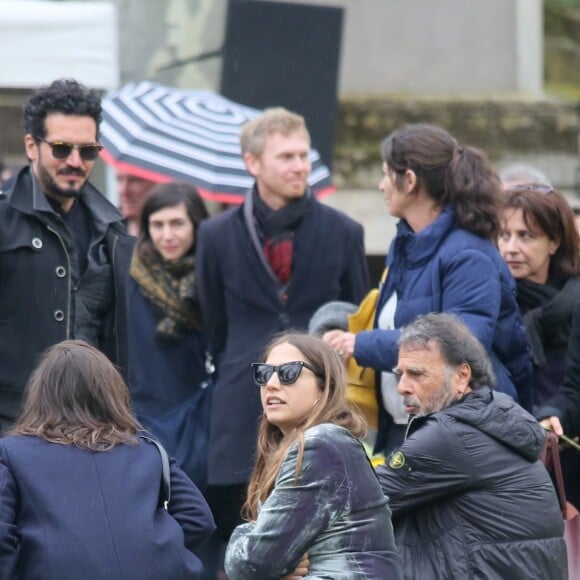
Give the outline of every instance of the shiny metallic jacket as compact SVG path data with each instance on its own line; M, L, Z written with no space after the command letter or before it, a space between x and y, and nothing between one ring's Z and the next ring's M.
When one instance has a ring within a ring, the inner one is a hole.
M226 554L226 572L231 580L261 580L278 579L293 571L303 555L308 552L310 563L308 579L357 580L370 579L397 580L402 577L401 567L394 543L388 503L380 488L375 474L360 443L346 429L330 424L322 424L307 430L305 434L305 447L302 468L297 483L295 477L298 448L296 443L291 446L279 472L274 488L260 509L257 521L238 526L231 537Z

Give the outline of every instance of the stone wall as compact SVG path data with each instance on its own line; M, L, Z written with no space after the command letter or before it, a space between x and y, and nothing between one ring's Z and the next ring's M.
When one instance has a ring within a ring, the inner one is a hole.
M569 160L567 169L558 168L548 171L555 183L565 188L573 188L574 165L580 162L578 157L580 129L580 103L551 99L499 98L455 98L441 99L409 97L386 97L366 99L342 99L337 121L333 171L336 184L343 188L366 188L375 186L381 163L379 148L381 140L393 130L407 123L425 122L439 125L447 129L463 144L475 146L484 150L494 163L505 164L511 159L555 157Z

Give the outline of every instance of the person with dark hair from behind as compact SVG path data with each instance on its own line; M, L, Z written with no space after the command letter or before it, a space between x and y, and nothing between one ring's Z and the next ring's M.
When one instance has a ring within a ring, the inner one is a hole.
M119 209L127 221L127 229L130 234L138 237L140 233L141 212L149 194L156 183L148 179L130 172L124 169L115 169L117 188L117 193L119 201Z
M389 249L386 263L388 274L380 291L373 330L355 334L338 330L328 332L323 336L335 350L342 353L346 361L353 355L358 365L377 369L380 380L379 426L375 451L387 453L399 445L403 437L408 417L396 388L396 378L391 372L397 361L399 329L414 320L417 316L431 312L450 312L458 315L481 342L491 358L497 378L496 389L508 394L527 408L531 408L531 363L525 331L516 301L514 281L496 246L502 186L484 154L477 149L462 146L445 130L434 125L412 124L393 132L382 142L383 178L380 184L389 213L399 219L397 234Z
M100 94L71 79L61 79L37 90L24 105L25 147L30 164L17 174L10 190L0 196L0 356L0 430L7 428L18 414L26 381L39 356L47 347L66 339L83 339L100 349L123 370L127 370L126 285L133 240L126 232L122 215L88 180L100 151L98 132L101 115Z
M201 222L208 217L208 211L196 188L189 184L171 183L156 186L151 190L141 213L140 233L130 269L128 314L129 330L130 374L129 384L134 412L142 425L159 439L192 480L202 489L205 484L206 445L208 433L202 432L202 424L208 429L209 417L201 417L199 413L209 414L209 404L204 398L210 394L205 392L209 378L206 363L207 341L202 331L197 300L195 294L195 252L197 231Z
M433 313L418 318L400 331L397 366L394 370L406 410L411 416L404 443L385 464L376 468L383 492L388 496L393 515L393 526L406 580L433 579L498 578L514 580L544 579L563 580L568 579L566 547L563 537L563 523L558 499L548 473L539 458L545 442L545 432L536 420L509 397L494 390L494 376L491 362L482 345L455 315Z
M106 580L117 579L154 580L197 579L201 572L201 563L191 551L216 529L210 510L200 493L173 460L169 460L168 491L162 486L164 461L158 447L138 436L139 425L131 413L128 390L117 370L103 354L83 341L65 341L48 348L28 383L23 411L8 436L0 439L0 580L41 578L45 580Z
M375 474L360 441L366 430L365 420L345 401L346 375L341 359L321 339L298 333L285 333L275 338L266 348L260 362L252 364L254 380L259 390L264 413L259 428L257 460L250 480L245 512L248 521L233 532L226 555L226 570L231 580L270 580L282 578L326 578L350 580L368 579L397 580L402 578L401 566L394 542L387 498L382 493Z
M505 191L498 247L516 280L518 303L523 315L532 351L534 366L534 413L544 426L551 428L560 436L563 432L563 424L567 435L574 437L580 434L580 244L574 221L574 214L563 195L551 187L540 184L515 185ZM575 449L569 448L561 451L562 466L567 499L580 508L580 455Z

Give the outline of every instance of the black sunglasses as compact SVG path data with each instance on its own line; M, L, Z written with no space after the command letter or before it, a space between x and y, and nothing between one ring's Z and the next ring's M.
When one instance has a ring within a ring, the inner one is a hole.
M264 363L252 363L253 377L257 385L261 386L265 386L274 374L277 374L279 382L283 385L290 385L295 383L299 377L304 367L310 370L318 377L323 377L323 373L314 367L303 361L293 361L276 366Z
M51 147L52 154L55 159L62 160L67 159L72 153L73 149L77 149L82 160L85 161L92 161L96 159L103 147L102 145L98 144L76 145L59 141L50 142L44 139L38 139L38 140L45 143Z

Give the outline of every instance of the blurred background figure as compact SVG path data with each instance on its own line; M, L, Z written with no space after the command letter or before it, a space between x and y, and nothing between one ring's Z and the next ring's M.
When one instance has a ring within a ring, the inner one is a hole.
M510 395L526 407L531 406L531 367L524 327L514 297L514 282L495 245L499 227L499 209L502 187L483 152L470 147L462 147L447 131L434 125L412 124L395 131L384 140L381 147L384 175L380 185L390 215L399 219L396 235L387 254L387 277L380 290L373 330L356 334L338 330L327 332L323 337L337 352L344 353L346 360L353 355L358 365L376 369L380 377L379 429L375 451L387 454L402 442L408 418L392 370L397 364L399 328L413 321L417 316L431 312L450 312L458 315L485 347L492 360L497 378L497 389Z
M565 198L551 187L539 184L511 186L505 194L498 245L501 253L516 280L518 304L523 316L532 352L534 368L534 412L539 419L549 419L543 423L561 433L563 427L570 436L580 435L580 430L576 418L580 412L578 408L580 401L580 256L579 241L574 221L574 214ZM575 506L580 507L580 457L577 451L570 449L561 453L567 497Z
M245 511L248 522L239 526L232 535L226 555L226 570L231 580L262 580L267 578L298 577L360 580L371 578L386 580L402 580L402 571L394 541L387 498L383 494L360 441L366 429L364 419L348 405L345 398L346 376L341 359L321 339L303 334L287 333L275 339L266 349L261 363L252 364L255 383L259 389L264 413L259 427L257 461L250 481ZM307 574L292 574L306 553L308 557Z
M127 388L115 367L103 354L83 341L66 341L55 345L45 352L27 387L24 408L9 436L0 440L0 574L3 578L41 578L54 580L130 578L153 578L157 580L198 579L202 566L192 550L213 532L215 527L210 510L199 491L171 458L169 464L170 501L164 510L165 492L161 493L163 459L157 447L137 436L139 425L131 413Z
M193 185L172 183L154 186L151 190L141 214L140 232L130 270L128 311L130 366L130 388L134 412L143 426L159 439L188 475L202 489L206 482L205 466L207 455L206 449L209 419L209 373L206 367L207 345L201 326L197 300L195 294L195 252L197 231L200 223L209 216L204 203Z
M119 203L119 209L127 221L127 227L128 233L134 236L138 236L140 228L140 216L145 202L150 191L157 183L152 181L121 170L116 169L116 176L117 188Z
M0 156L0 190L6 190L10 189L16 175L18 168L11 166L4 162L3 158Z
M528 164L519 163L507 166L501 171L499 175L505 190L515 185L523 185L533 183L547 185L551 185L550 181L546 175L540 170Z

